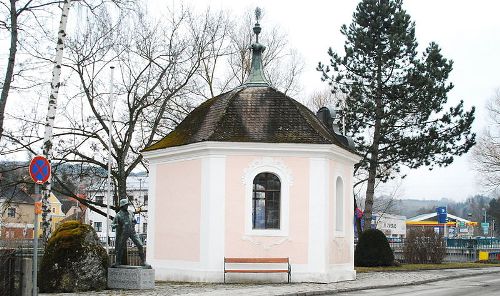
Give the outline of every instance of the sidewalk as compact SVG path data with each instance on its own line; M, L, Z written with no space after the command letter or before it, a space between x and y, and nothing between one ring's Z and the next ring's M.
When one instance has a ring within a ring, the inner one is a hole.
M362 273L357 275L357 280L339 283L323 284L308 283L276 284L219 284L197 283L181 283L157 282L154 290L146 290L142 291L132 290L109 290L98 292L90 292L74 294L39 294L49 296L88 295L144 295L148 296L159 295L204 295L215 296L238 295L260 296L261 295L285 295L289 296L296 295L318 295L331 294L337 292L353 291L366 289L396 286L421 284L446 279L480 275L490 273L500 273L500 267L490 267L492 268L470 269L452 269L408 272L384 272Z

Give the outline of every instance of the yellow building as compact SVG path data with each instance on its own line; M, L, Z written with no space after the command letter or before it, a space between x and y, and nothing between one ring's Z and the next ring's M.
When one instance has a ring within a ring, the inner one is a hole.
M51 232L53 232L56 228L60 221L61 222L65 217L65 215L62 210L62 204L58 199L52 192L49 198L49 199L50 214L49 212L49 214L51 226ZM38 235L39 237L42 233L42 215L38 215Z

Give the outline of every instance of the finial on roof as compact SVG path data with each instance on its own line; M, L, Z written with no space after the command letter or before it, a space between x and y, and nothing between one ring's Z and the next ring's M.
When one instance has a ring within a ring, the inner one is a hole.
M247 81L242 85L247 86L269 86L269 84L265 78L263 68L262 58L262 54L266 47L259 43L259 39L258 39L261 29L259 22L262 16L262 11L258 6L255 10L256 23L252 30L256 36L256 42L251 45L250 48L252 51L252 56L251 67L249 75Z

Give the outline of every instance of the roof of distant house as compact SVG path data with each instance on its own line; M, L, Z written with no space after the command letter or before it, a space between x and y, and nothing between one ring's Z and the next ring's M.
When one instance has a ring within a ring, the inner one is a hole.
M15 186L12 186L0 188L0 199L3 202L7 201L8 202L16 203L29 204L34 204L34 201L32 197L28 194L19 186L13 185Z
M435 211L434 213L422 214L408 219L407 221L411 222L428 221L433 220L437 220L437 214ZM453 215L448 213L447 216L447 218L451 219L457 222L472 222L472 221Z

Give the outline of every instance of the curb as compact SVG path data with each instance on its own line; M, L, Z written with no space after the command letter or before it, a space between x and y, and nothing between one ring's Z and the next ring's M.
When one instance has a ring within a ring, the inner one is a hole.
M465 277L471 277L483 275L487 273L500 273L500 270L495 270L489 271L485 271L480 273L466 274L447 276L435 279L424 280L408 283L380 285L376 285L359 287L324 290L305 292L298 292L282 294L279 294L279 296L302 296L323 295L339 293L351 292L363 290L375 289L390 288L403 286L407 286L418 285L436 282L444 280L460 278Z

